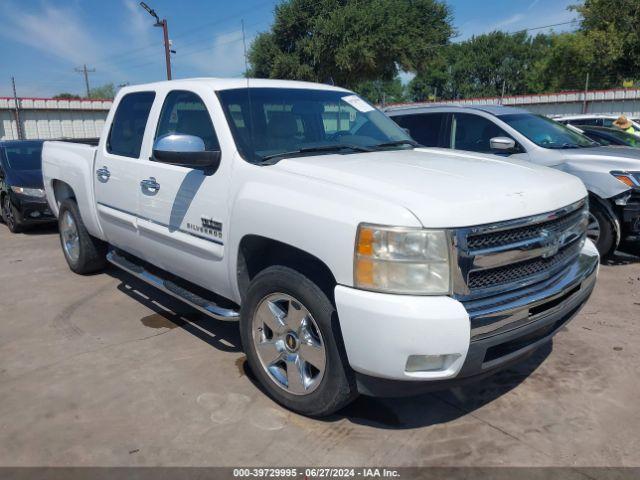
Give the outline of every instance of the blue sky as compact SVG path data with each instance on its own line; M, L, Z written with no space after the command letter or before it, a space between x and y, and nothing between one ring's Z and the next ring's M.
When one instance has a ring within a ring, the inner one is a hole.
M164 79L165 72L161 28L153 28L153 19L133 0L73 0L69 1L43 0L1 0L0 10L3 57L0 80L0 96L11 95L10 76L15 76L19 96L47 97L63 91L84 93L83 77L73 69L85 63L97 72L90 74L90 85L137 83ZM244 62L241 23L244 19L248 44L258 32L269 29L277 0L243 0L239 1L203 0L147 0L160 16L168 19L170 37L177 54L172 57L174 78L198 76L237 76L244 72ZM508 1L446 0L453 10L455 26L461 39L496 29L512 31L571 21L577 14L567 10L567 5L574 4L579 0L514 0ZM554 28L559 31L575 28L569 25Z

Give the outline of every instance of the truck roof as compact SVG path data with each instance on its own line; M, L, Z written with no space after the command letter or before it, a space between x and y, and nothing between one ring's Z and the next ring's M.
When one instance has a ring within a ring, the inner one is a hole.
M169 84L174 88L185 88L206 85L216 91L249 87L252 88L292 88L305 89L328 90L348 92L348 90L338 87L330 85L310 82L285 80L242 78L226 78L204 77L202 78L196 78L180 79L156 82L123 87L123 93L134 91L156 89L161 88Z

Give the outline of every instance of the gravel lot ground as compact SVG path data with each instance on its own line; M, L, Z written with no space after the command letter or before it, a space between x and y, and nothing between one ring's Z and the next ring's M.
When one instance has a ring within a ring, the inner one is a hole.
M430 465L640 466L639 350L640 330L640 258L621 254L612 265L602 266L598 285L589 303L549 346L525 363L474 386L401 400L361 398L346 410L325 421L312 420L287 412L261 393L245 368L236 325L212 321L116 270L86 277L76 276L66 267L54 229L13 236L0 224L0 466L70 466L191 465L247 466L362 465L407 466Z

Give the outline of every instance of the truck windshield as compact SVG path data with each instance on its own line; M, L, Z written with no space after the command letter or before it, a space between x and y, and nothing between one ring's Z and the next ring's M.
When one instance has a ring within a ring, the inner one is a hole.
M530 114L507 114L498 116L503 121L539 146L550 149L584 148L589 147L599 146L599 144L559 123L546 117Z
M273 88L243 88L219 91L218 95L240 152L247 161L257 163L286 157L335 153L350 153L383 149L401 149L412 148L417 145L408 134L382 113L354 94L342 91L309 89Z
M4 150L8 168L14 170L37 170L41 169L41 162L42 142L31 143L25 142L22 145L16 145L6 146Z

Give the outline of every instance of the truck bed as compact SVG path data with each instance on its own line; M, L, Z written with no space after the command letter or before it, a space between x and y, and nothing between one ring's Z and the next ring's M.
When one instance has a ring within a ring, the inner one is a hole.
M48 141L44 142L42 154L42 166L44 185L47 199L53 213L57 216L60 202L69 196L75 197L83 220L90 234L98 238L104 238L98 220L95 205L94 187L93 183L97 146L93 146L86 143L80 143L64 140L66 141Z

